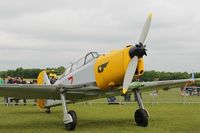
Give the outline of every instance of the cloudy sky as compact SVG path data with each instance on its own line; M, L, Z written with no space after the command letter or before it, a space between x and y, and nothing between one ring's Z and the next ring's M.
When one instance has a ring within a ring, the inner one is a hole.
M151 28L146 40L148 51L148 55L145 59L145 70L173 71L200 71L200 7L199 9L200 2L197 0L184 1L164 0L109 0L54 0L8 0L0 2L0 70L15 69L18 67L31 68L40 68L51 67L66 66L80 58L90 51L97 51L100 53L105 53L111 50L123 48L128 44L134 44L138 42L139 36L148 13L152 11L153 15Z

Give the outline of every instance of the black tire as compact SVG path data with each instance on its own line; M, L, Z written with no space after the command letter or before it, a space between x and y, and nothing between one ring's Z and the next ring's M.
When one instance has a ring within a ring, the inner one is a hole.
M65 124L65 128L69 130L75 130L77 123L77 116L75 111L71 110L67 113L72 117L72 121L73 120L71 123Z
M45 111L48 115L49 113L50 115L51 111L50 107L47 107Z
M146 127L148 124L148 115L146 110L142 109L138 109L137 111L136 109L135 116L135 121L138 126Z

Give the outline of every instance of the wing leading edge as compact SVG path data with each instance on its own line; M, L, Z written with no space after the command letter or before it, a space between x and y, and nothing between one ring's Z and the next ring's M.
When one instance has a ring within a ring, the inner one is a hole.
M196 78L198 79L189 79L173 80L160 81L144 82L135 82L131 83L129 87L131 88L129 89L134 89L138 88L139 89L143 92L147 91L151 91L157 89L168 89L172 88L181 87L185 85L186 85L186 83L192 84L195 83L200 83L200 78Z
M0 87L0 96L3 97L8 97L25 98L33 99L40 98L55 98L59 96L58 86L50 85L40 85L24 84L1 84Z
M86 99L91 96L96 96L98 95L100 91L99 88L98 88L94 86L78 85L71 86L73 85L42 85L24 84L1 84L0 87L0 97L13 97L17 98L36 99L51 99L60 100L60 95L61 91L64 91L66 94L66 98L69 100L74 100L72 101L80 100L78 101Z

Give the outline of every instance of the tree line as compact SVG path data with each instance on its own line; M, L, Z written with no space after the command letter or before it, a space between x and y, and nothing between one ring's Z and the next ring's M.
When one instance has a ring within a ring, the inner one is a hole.
M157 71L151 70L153 71L145 71L143 75L139 78L143 81L147 81L164 80L171 80L182 79L186 79L191 78L192 74L187 72L163 72ZM16 77L20 77L27 78L36 79L38 75L38 74L43 70L38 68L28 69L24 69L21 67L20 67L15 70L0 71L0 77L2 78L6 78L7 76ZM58 74L56 75L60 75L65 71L65 67L61 66L57 68L47 68L46 70ZM195 74L195 78L200 78L200 72L196 73L193 74Z
M20 67L15 70L0 71L0 76L1 78L5 78L9 76L14 77L20 77L32 79L36 79L38 75L43 69L36 68L30 69L24 69L21 67ZM65 71L65 67L61 66L57 68L47 68L46 70L51 72L53 73L57 73L55 74L60 75Z
M148 71L144 72L144 73L141 78L141 80L146 81L151 81L160 80L158 81L167 80L172 80L183 79L187 79L192 78L192 73L184 72L163 72L157 71L151 70L153 71ZM195 78L200 78L200 72L195 72L197 73L194 73Z

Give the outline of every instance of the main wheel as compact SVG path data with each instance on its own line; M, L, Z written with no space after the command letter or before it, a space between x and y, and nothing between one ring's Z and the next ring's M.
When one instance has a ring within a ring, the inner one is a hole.
M135 121L138 126L146 127L148 124L148 115L146 110L142 109L137 109L135 113Z
M71 123L65 124L65 128L69 130L74 130L76 128L77 122L77 116L75 111L71 110L67 113L72 117L72 121L73 120Z

